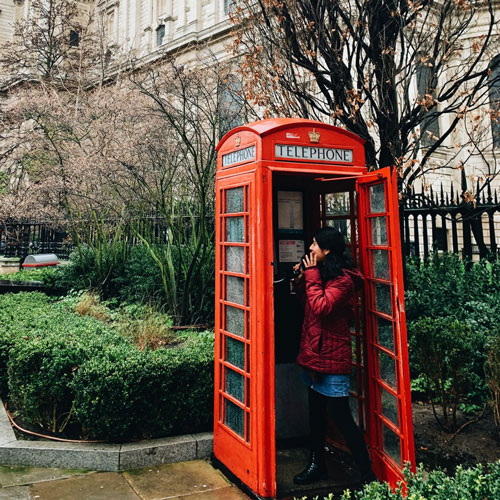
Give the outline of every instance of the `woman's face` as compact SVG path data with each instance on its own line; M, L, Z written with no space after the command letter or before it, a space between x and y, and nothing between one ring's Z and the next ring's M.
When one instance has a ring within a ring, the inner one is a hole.
M317 243L315 238L313 238L313 241L309 248L309 249L316 257L317 264L323 261L330 252L329 248L325 250L321 249Z

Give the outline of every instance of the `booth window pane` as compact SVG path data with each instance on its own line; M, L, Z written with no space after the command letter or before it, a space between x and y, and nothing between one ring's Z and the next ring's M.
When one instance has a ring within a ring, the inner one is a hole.
M377 317L377 340L378 344L394 352L394 342L393 323L383 318Z
M245 370L245 345L244 343L230 337L226 336L226 346L225 359L226 361L243 370Z
M245 273L244 264L244 247L239 247L230 246L226 247L225 246L226 256L225 262L226 266L225 270L229 272L240 273L242 274Z
M226 321L225 330L241 337L244 337L244 332L245 314L244 310L240 309L230 306L226 306Z
M245 377L242 375L226 367L225 370L225 392L235 398L244 403L245 385Z
M226 220L226 242L237 242L244 243L244 217L227 217Z
M351 243L351 221L348 219L327 219L326 222L326 226L331 227L339 231L344 237L347 243Z
M372 245L376 245L383 246L387 245L388 242L387 237L387 222L385 217L376 217L370 219L371 232L372 240Z
M357 398L351 395L349 397L349 404L351 412L351 413L356 424L359 426L358 402Z
M239 407L230 401L224 398L224 424L235 432L242 437L244 437L244 410Z
M244 278L242 278L231 276L226 276L226 300L238 304L245 305L245 282Z
M389 419L399 428L398 407L398 399L390 393L384 389L380 387L379 389L381 394L381 406L382 414Z
M378 213L385 212L386 210L385 197L385 193L384 184L380 183L370 187L369 189L370 203L370 209L371 213Z
M226 190L226 208L225 213L236 213L244 211L244 188L242 187L235 188Z
M375 307L378 312L384 313L388 315L392 315L391 290L389 285L377 283L375 285Z
M396 464L401 465L401 459L400 438L390 429L386 425L381 424L383 428L383 447L384 451Z
M341 192L339 193L329 193L325 194L325 201L326 215L329 216L346 215L350 215L350 192Z
M390 280L390 273L389 264L388 251L379 249L371 251L372 257L372 271L375 278Z
M396 369L395 362L393 358L387 354L377 349L378 364L379 372L379 377L385 382L392 387L396 389Z

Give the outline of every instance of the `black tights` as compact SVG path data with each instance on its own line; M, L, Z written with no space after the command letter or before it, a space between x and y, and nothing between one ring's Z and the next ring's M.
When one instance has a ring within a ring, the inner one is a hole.
M328 410L335 424L345 439L347 444L360 471L363 474L370 470L371 466L367 449L362 433L353 419L350 409L348 397L331 397L325 396L310 388L309 389L309 411L311 438L311 449L315 451L319 451L323 449L325 441L327 421L326 417Z

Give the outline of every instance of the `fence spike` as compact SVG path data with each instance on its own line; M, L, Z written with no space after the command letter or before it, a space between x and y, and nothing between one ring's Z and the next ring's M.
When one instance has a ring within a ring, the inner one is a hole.
M466 192L467 190L467 180L465 172L465 167L462 167L461 174L461 184L462 194Z
M451 183L451 187L450 200L451 204L455 204L455 200L454 185L452 181Z
M479 202L480 200L480 185L479 178L477 179L476 188L476 196L475 196L477 201Z
M492 183L488 182L487 187L487 203L490 204L492 203L492 199L491 184Z
M443 184L441 181L440 192L440 205L444 205L445 198L444 197L444 189Z

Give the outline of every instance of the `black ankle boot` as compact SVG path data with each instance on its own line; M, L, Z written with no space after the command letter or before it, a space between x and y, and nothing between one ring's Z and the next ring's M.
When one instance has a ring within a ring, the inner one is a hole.
M325 461L324 452L311 451L309 462L305 469L294 477L294 484L305 485L322 479L326 479L328 475Z

